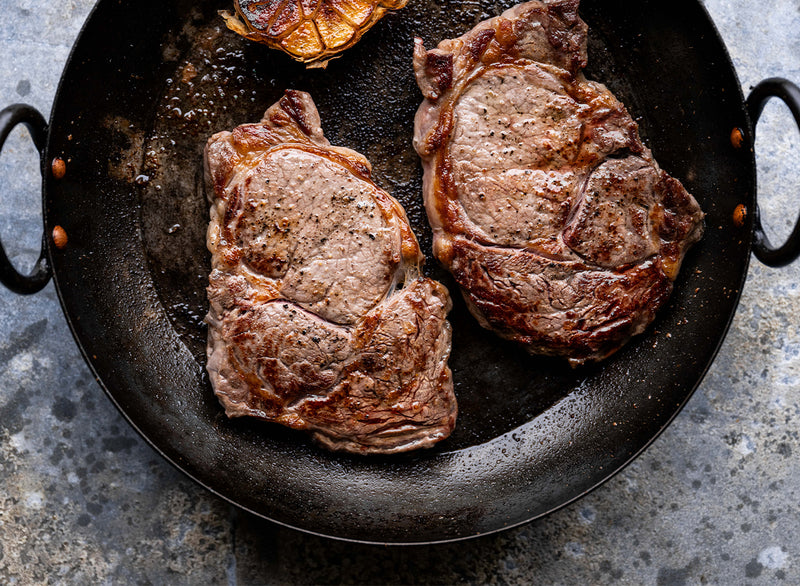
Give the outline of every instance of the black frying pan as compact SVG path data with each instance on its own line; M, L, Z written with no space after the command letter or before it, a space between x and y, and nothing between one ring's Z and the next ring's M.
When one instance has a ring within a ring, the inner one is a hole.
M658 436L698 386L722 341L737 304L752 247L763 263L786 264L800 253L800 227L780 250L770 248L759 225L755 196L754 125L767 98L777 94L800 120L800 91L782 79L760 83L745 105L731 62L705 11L694 1L583 2L582 14L590 27L590 77L605 82L640 121L642 134L663 168L682 180L707 212L707 234L687 258L670 303L649 330L603 364L574 370L555 359L534 358L478 327L458 297L450 318L455 330L451 363L461 412L455 434L432 450L391 457L350 457L321 451L300 434L256 421L226 419L211 392L204 370L205 287L209 261L204 243L207 209L202 188L201 148L211 133L256 119L288 86L312 93L331 143L355 148L373 161L375 180L404 204L414 229L430 258L430 233L421 204L421 169L411 146L412 120L420 99L410 66L413 35L420 35L430 47L509 7L513 2L467 4L418 0L380 22L359 44L324 70L307 70L274 51L246 43L223 29L215 10L227 7L228 1L100 1L89 18L64 72L49 127L34 109L16 104L0 113L0 143L17 123L27 124L42 155L45 236L42 257L31 275L20 276L0 253L0 280L15 292L34 293L52 276L74 336L103 388L138 431L171 462L207 488L249 511L290 526L331 537L382 543L449 541L499 530L536 518L581 496L613 475ZM425 271L457 291L450 277L431 261ZM69 243L57 249L51 235L56 225L64 228ZM64 178L54 178L50 162L57 157L67 162ZM730 142L733 129L741 128L743 142L738 149Z

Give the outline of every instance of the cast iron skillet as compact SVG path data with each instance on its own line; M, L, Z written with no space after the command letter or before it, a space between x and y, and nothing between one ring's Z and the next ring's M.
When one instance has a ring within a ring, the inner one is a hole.
M461 411L456 433L433 450L392 457L353 457L328 453L310 444L304 435L256 421L227 420L212 394L204 370L207 253L204 243L207 209L202 187L201 149L209 134L257 119L287 87L309 91L319 107L331 143L354 148L372 160L376 181L401 201L430 258L430 232L421 205L421 170L411 145L412 119L420 100L410 67L413 35L420 35L430 47L509 7L513 2L418 0L380 22L359 44L324 70L308 71L273 50L246 43L224 30L216 13L227 1L101 0L86 23L65 70L48 127L36 110L18 104L0 113L0 140L19 122L27 125L42 156L45 239L41 259L31 275L21 277L1 254L0 279L15 292L32 294L52 277L77 342L101 385L131 423L163 456L208 489L249 511L295 528L335 538L382 543L414 543L453 540L500 530L536 518L573 500L609 478L646 447L674 417L698 385L721 344L738 301L751 250L769 266L788 263L800 253L800 227L778 251L769 246L759 222L755 196L754 123L771 95L783 99L800 122L800 91L785 80L766 80L745 101L726 50L702 6L694 0L607 2L585 0L581 12L590 27L590 77L605 82L629 106L662 167L683 181L707 213L707 234L687 258L670 303L649 330L603 364L572 370L555 359L534 358L478 327L457 295L451 317L455 333L451 363ZM457 291L450 277L431 261L425 271ZM56 224L66 230L68 245L58 249L50 236ZM66 161L66 175L58 180L50 170L56 156ZM731 131L741 128L743 146L732 146Z

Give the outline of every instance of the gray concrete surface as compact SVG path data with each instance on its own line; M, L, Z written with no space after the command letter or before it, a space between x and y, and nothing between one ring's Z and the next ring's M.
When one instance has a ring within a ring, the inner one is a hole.
M696 394L664 435L628 468L594 493L542 520L504 533L452 545L402 548L353 545L309 536L262 521L236 510L193 484L159 458L128 426L98 387L75 346L51 285L35 296L22 298L0 289L0 584L257 584L353 583L518 584L800 584L800 438L800 262L777 271L753 262L737 316L719 357ZM0 105L27 101L48 114L67 54L93 1L0 0ZM800 4L796 1L705 0L729 49L745 91L763 77L782 76L800 82ZM800 149L797 132L785 107L770 103L760 126L757 148L763 214L776 241L789 232L800 207ZM40 230L39 191L35 153L24 130L17 129L0 156L0 236L17 264L27 270L37 255Z

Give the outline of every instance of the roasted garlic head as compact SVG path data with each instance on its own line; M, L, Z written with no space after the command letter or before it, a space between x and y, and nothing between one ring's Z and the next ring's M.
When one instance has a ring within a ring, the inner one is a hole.
M250 40L283 50L295 59L304 63L309 67L325 67L328 61L356 43L386 12L404 7L408 0L234 0L235 14L225 11L220 13L225 20L228 28Z

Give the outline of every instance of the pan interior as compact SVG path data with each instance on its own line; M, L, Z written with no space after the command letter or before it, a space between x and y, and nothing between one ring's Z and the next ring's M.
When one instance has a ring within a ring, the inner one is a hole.
M557 359L535 358L479 327L467 310L451 277L431 257L431 233L422 205L420 164L411 144L414 114L421 100L411 68L412 39L419 35L429 48L510 7L514 3L420 1L384 18L353 48L323 70L309 70L276 51L247 42L227 30L216 12L228 3L215 1L160 3L147 0L135 9L112 2L100 2L84 31L68 66L56 104L49 152L71 158L69 178L46 191L46 221L66 226L74 247L53 257L60 294L78 342L113 400L143 435L174 463L212 490L256 513L299 528L337 537L370 541L415 542L458 538L500 529L546 513L607 478L657 435L691 394L713 358L734 309L749 255L749 235L731 224L732 209L752 196L751 160L730 148L727 138L733 126L745 126L740 90L727 57L702 8L691 2L583 2L582 15L590 27L588 78L604 82L629 108L661 166L684 182L707 213L707 237L688 255L670 303L649 330L603 364L573 370ZM451 361L460 417L453 436L432 450L393 458L361 459L321 452L302 435L261 422L226 420L204 376L206 289L210 258L204 243L209 211L203 182L202 149L211 134L256 120L288 88L309 91L318 106L327 139L363 153L372 163L374 180L402 203L427 258L424 273L444 283L453 294L453 347ZM98 95L95 117L79 114L86 95Z
M373 165L373 179L402 203L428 260L423 272L445 284L453 294L454 306L450 319L455 326L451 364L460 406L459 423L453 436L438 450L455 450L482 443L530 421L580 385L587 373L573 370L560 360L530 358L524 350L483 330L470 315L452 277L432 258L432 236L422 203L422 176L419 161L412 146L413 120L421 99L411 67L411 38L419 35L431 47L445 37L427 18L429 6L378 30L377 36L340 59L332 61L326 70L312 70L228 32L212 5L196 10L180 34L168 36L163 50L172 65L155 110L153 126L147 129L142 149L146 156L139 176L143 238L149 267L159 296L171 320L199 364L204 364L206 328L202 320L208 309L205 292L211 258L204 247L209 210L204 191L202 160L204 142L214 133L260 119L264 111L288 88L308 91L318 105L326 135L333 145L346 146L366 155ZM637 112L636 96L601 37L592 36L591 75L610 81L617 94ZM493 13L474 6L451 15L460 22L451 29L464 32Z

